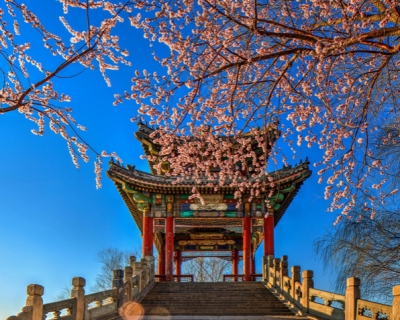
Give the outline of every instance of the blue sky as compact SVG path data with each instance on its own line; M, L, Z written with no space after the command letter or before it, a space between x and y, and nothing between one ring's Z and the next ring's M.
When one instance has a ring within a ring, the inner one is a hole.
M0 319L18 313L25 302L27 285L33 283L42 284L45 288L44 302L50 302L75 275L86 278L88 291L101 267L95 260L96 252L108 247L116 247L122 250L141 248L141 239L137 228L113 183L103 173L103 189L96 190L93 169L93 158L78 170L73 166L64 140L47 130L43 137L32 135L30 130L36 128L34 123L28 121L18 113L8 113L0 116L0 229ZM129 119L136 114L136 107L133 103L112 107L113 94L129 88L133 70L145 68L150 71L158 69L151 57L151 49L138 30L128 27L121 30L122 43L130 48L132 68L109 73L113 86L109 89L98 73L86 71L77 78L65 79L58 84L63 91L71 95L75 118L89 130L82 135L97 150L115 151L126 163L135 164L138 169L147 170L147 163L138 157L143 153L139 142L132 136L137 127ZM312 242L323 234L324 230L331 227L336 215L326 212L327 202L323 200L323 186L317 184L318 177L315 169L312 176L307 180L276 229L276 256L287 254L289 258L289 265L300 265L303 269L314 269L316 287L322 289L332 289L327 272L323 272L321 262L316 261ZM26 2L51 30L58 31L61 25L58 20L58 15L62 14L61 4L52 0ZM304 159L308 155L312 161L316 156L306 147L299 156ZM40 55L42 51L32 51L32 56Z

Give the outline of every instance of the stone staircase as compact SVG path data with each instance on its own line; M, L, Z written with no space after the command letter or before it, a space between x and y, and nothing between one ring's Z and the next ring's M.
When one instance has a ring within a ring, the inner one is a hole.
M301 318L295 316L293 312L277 298L260 282L231 282L199 283L194 282L176 283L158 282L154 287L144 298L140 303L144 314L144 319L244 319L286 319Z

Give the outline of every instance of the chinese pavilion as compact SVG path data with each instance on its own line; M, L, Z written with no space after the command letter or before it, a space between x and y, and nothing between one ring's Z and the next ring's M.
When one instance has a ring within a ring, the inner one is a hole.
M250 195L243 192L242 204L238 206L234 195L236 188L229 186L219 186L217 192L204 181L203 183L187 180L176 182L176 178L157 173L153 167L153 163L149 163L152 174L141 171L132 166L125 167L112 161L107 174L114 182L142 234L143 242L143 256L153 255L153 243L158 252L158 274L166 277L167 281L172 281L174 260L176 274L180 275L182 261L201 256L213 256L232 261L232 274L238 275L238 261L243 258L244 280L249 281L255 272L255 251L264 240L264 256L274 255L274 229L303 183L311 174L307 161L292 167L287 167L269 174L273 177L276 190L272 197L266 199L269 191L249 201ZM154 129L140 122L139 128L135 135L142 145L146 155L159 156L159 147L150 136ZM194 185L203 197L203 204L197 199L189 199ZM270 146L275 142L277 134L269 134ZM162 168L164 172L168 171L168 162ZM267 129L276 132L276 126ZM266 207L266 200L271 204Z

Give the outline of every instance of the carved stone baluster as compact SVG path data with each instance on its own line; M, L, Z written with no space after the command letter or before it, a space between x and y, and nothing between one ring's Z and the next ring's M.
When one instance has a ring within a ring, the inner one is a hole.
M102 305L102 301L100 300L96 300L94 301L95 307L101 307Z
M332 302L331 300L324 300L324 305L327 306L331 306Z
M60 319L61 310L60 312L60 310L57 310L52 312L53 314L53 319Z

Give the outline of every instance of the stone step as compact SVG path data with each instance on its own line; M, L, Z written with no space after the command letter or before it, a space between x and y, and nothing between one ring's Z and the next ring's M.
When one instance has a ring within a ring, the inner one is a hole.
M265 317L260 319L267 319L272 316L274 320L296 318L293 313L260 282L238 282L196 283L171 283L163 282L156 283L152 290L147 294L141 302L144 314L144 319L157 319L154 317L163 317L167 316L174 320L176 316L182 319L192 319L192 317L197 317L196 319L233 319L237 316L237 319L244 320L248 317Z

